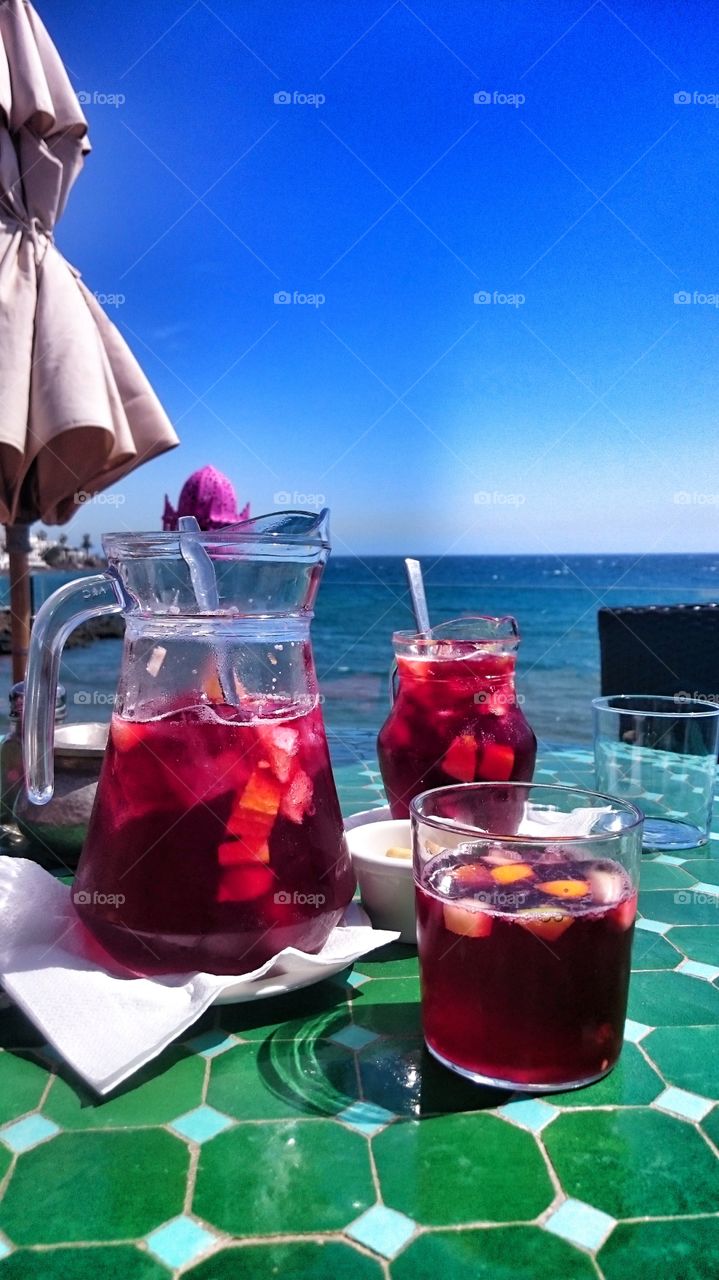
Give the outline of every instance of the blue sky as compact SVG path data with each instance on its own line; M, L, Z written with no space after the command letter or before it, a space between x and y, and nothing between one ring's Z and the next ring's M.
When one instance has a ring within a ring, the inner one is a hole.
M291 505L331 505L337 553L424 553L715 550L719 503L719 310L718 165L719 35L710 4L475 2L288 0L128 0L87 5L48 0L38 6L85 100L93 148L58 230L58 243L92 289L115 300L108 307L151 378L182 439L181 449L142 468L113 492L120 502L89 505L69 528L71 536L116 527L158 527L165 489L175 501L186 474L208 461L226 471L257 514L291 495Z

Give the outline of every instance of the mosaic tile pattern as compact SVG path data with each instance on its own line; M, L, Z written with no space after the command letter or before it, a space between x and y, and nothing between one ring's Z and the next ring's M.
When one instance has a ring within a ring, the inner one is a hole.
M625 1046L620 1063L607 1079L583 1090L534 1098L476 1088L444 1071L423 1048L415 951L397 944L362 959L353 971L287 998L215 1009L131 1082L101 1103L75 1080L16 1008L0 1005L0 1280L91 1280L239 1280L239 1276L290 1275L301 1280L409 1280L442 1273L459 1280L617 1280L650 1273L700 1280L719 1274L719 822L708 851L647 859L643 873ZM346 731L331 743L345 813L379 806L383 799L367 736ZM538 780L592 785L592 764L586 752L544 753Z

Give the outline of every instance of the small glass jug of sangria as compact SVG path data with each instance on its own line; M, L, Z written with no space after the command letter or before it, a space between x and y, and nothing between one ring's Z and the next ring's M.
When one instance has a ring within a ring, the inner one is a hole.
M70 629L97 614L125 613L126 629L119 686L94 808L73 891L75 908L89 930L111 956L136 973L151 974L199 970L223 974L247 973L289 945L313 953L321 948L352 897L355 885L329 758L309 636L314 601L329 548L327 513L279 513L215 531L108 535L102 539L109 569L62 587L40 608L31 637L24 731L27 789L32 801L45 804L53 793L52 717L61 647Z
M393 818L408 818L410 801L421 792L459 782L531 781L536 757L536 738L524 715L515 690L515 666L520 631L513 617L468 616L444 623L425 633L396 632L393 637L396 664L391 681L392 709L378 736L378 759Z

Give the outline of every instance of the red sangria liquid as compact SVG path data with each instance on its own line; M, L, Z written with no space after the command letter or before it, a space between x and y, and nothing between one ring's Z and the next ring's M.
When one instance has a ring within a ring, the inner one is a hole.
M393 818L407 818L410 800L421 792L459 782L494 781L532 781L536 755L536 738L518 703L514 687L515 657L514 653L480 653L475 642L454 640L435 644L433 655L414 657L397 656L399 691L389 716L378 736L378 761Z
M245 700L239 708L218 702L178 708L139 722L114 715L98 795L74 888L75 909L95 937L112 957L137 973L188 972L241 973L253 969L289 945L314 953L321 948L354 893L355 881L344 842L342 820L332 775L320 709L282 719L282 707L262 705L252 708Z
M585 1084L606 1074L617 1061L622 1043L630 968L630 953L638 898L625 870L611 859L581 861L552 852L529 865L497 847L481 857L457 850L437 854L425 864L417 891L417 920L425 1039L429 1049L441 1062L485 1083L538 1090Z

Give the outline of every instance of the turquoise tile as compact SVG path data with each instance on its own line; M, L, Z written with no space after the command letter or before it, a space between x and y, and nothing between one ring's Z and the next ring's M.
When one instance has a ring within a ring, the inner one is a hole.
M657 1108L671 1113L692 1121L701 1121L714 1106L714 1101L692 1092L672 1086L665 1089L654 1101L651 1105Z
M369 980L369 976L361 973L353 972L347 977L346 981L349 985L357 989Z
M678 972L684 974L711 982L714 982L719 976L719 967L691 960L684 960L678 967Z
M667 969L674 969L683 957L679 949L662 934L652 931L637 929L634 934L632 943L631 962L632 971Z
M674 891L663 890L640 892L639 909L644 918L667 922L671 925L715 925L719 923L719 908L716 887L712 893L697 892L694 886Z
M656 1027L710 1025L719 1023L719 991L713 984L702 982L676 971L640 972L632 975L629 993L629 1011L632 1018Z
M173 1270L188 1265L208 1250L218 1237L191 1218L182 1215L149 1234L145 1239L148 1250Z
M637 918L636 923L636 928L649 932L663 935L671 928L670 924L655 920L643 918Z
M650 890L679 889L691 889L693 885L693 877L685 868L655 859L641 863L641 888L643 892Z
M719 885L702 881L698 881L692 886L692 891L694 895L700 894L709 897L712 901L712 905L716 905L719 909Z
M569 1198L544 1222L545 1229L569 1242L595 1251L606 1239L616 1225L616 1220L606 1213L576 1199Z
M11 1251L11 1248L7 1242L0 1238L0 1260L9 1255Z
M559 1112L558 1108L542 1100L530 1098L531 1099L517 1099L497 1108L497 1114L501 1115L534 1133L539 1133Z
M331 1035L329 1039L349 1050L361 1050L378 1038L377 1034L362 1027L349 1023L345 1028Z
M653 1028L646 1024L631 1019L627 1019L625 1023L624 1034L625 1041L636 1044L640 1042Z
M717 851L715 846L710 849L710 858L690 859L685 865L685 869L698 881L711 883L716 891L719 884L719 859L715 855Z
M337 1114L336 1118L346 1125L368 1137L372 1137L383 1129L389 1123L396 1118L395 1112L390 1111L378 1104L364 1101L357 1101Z
M3 1127L0 1131L0 1140L14 1152L19 1153L26 1152L60 1133L60 1127L43 1116L36 1114Z
M217 1028L206 1031L202 1034L184 1042L186 1047L206 1058L211 1059L237 1046L239 1041L237 1037L230 1035L222 1028Z
M211 1139L234 1123L232 1118L207 1105L203 1105L170 1122L170 1127L178 1133L194 1142L201 1144Z
M391 1259L399 1252L415 1232L417 1224L404 1214L382 1205L374 1205L346 1229L346 1234L385 1258Z

